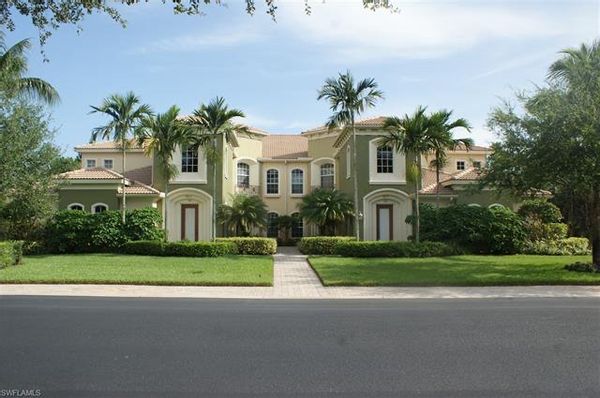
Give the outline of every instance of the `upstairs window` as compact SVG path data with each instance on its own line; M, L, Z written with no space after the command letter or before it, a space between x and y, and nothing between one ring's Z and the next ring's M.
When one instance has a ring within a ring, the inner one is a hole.
M393 150L391 146L382 146L377 148L377 173L384 174L393 174Z
M279 171L275 169L269 169L266 174L266 193L269 194L279 194Z
M457 161L456 164L456 169L460 171L466 169L466 162L464 161Z
M182 146L181 169L182 173L198 173L198 149L193 146Z
M320 166L320 180L322 188L330 189L334 189L334 163L327 163Z
M483 166L482 165L481 161L473 161L473 167L479 169Z
M103 167L107 169L113 169L114 164L113 159L104 159L103 163Z
M267 214L267 236L276 238L278 235L278 227L277 222L278 218L278 214L273 212L271 212Z
M237 164L237 186L241 188L249 188L250 184L250 166L246 163L241 162Z
M291 173L291 193L294 194L303 194L304 177L304 173L303 170L299 169L294 169Z
M303 219L301 218L299 213L294 213L291 215L294 221L292 225L292 228L291 233L293 238L299 238L303 237Z
M86 162L86 168L95 168L96 166L96 160L94 159L87 159Z

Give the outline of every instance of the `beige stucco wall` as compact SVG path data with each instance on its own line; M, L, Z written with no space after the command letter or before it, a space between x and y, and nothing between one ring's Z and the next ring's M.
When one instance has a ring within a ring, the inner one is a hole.
M301 202L303 195L291 195L291 171L295 169L300 169L304 171L304 194L308 193L310 189L309 170L309 163L305 162L289 161L263 161L261 165L260 193L270 212L275 212L280 215L292 214L298 211L298 206ZM266 171L272 168L279 170L279 195L266 195Z
M473 166L473 161L480 161L483 168L486 164L486 160L487 152L478 151L474 151L464 152L448 152L447 155L448 161L446 167L443 168L442 171L448 173L455 173L459 171L456 167L456 162L461 160L466 162L466 168ZM427 167L434 158L434 156L430 155L423 157L423 166Z
M96 167L103 167L104 159L113 159L113 170L122 174L122 156L120 152L114 151L116 152L89 152L81 153L82 162L80 167L85 168L87 159L96 159ZM126 156L126 169L127 171L145 167L152 166L152 158L147 156L142 152L128 152Z

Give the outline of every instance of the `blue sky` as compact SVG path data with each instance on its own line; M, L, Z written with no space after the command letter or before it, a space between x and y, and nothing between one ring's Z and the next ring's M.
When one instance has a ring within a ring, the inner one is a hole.
M471 137L479 144L489 144L495 137L484 127L489 110L500 103L500 98L510 98L515 90L531 88L543 82L547 67L556 57L559 50L592 41L600 35L600 8L597 1L433 1L398 1L399 13L362 11L359 1L312 0L312 16L303 15L303 1L279 1L278 20L275 24L260 5L254 17L246 15L241 1L231 1L225 6L205 7L205 16L172 15L170 8L157 1L122 10L129 25L125 30L102 14L85 19L81 33L70 27L62 28L53 35L45 49L50 62L43 63L37 44L37 34L26 19L17 18L17 30L7 35L8 44L29 36L35 45L30 54L30 75L44 78L57 88L63 101L51 111L57 131L56 142L70 155L74 145L87 142L92 128L103 123L102 117L88 114L91 104L99 104L106 95L132 90L159 112L177 103L185 114L217 95L224 96L231 105L243 110L247 116L246 123L273 133L295 134L323 123L329 115L327 104L316 100L317 91L327 77L349 69L357 78L374 77L385 94L386 99L363 116L398 115L412 112L417 105L426 105L432 110L443 108L453 109L456 115L467 118L474 127Z

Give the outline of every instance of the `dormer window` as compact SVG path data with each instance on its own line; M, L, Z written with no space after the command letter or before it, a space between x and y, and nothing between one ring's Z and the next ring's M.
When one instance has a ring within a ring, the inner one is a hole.
M239 162L237 165L237 186L240 188L249 188L250 184L250 167L247 163Z
M377 148L377 174L393 174L393 150L391 146L381 146Z
M481 161L473 161L473 167L477 169L479 169L483 166L482 165Z
M466 168L466 162L461 160L456 162L456 169L459 171L465 170Z
M182 148L181 165L181 169L182 173L198 173L198 148L193 146L184 146Z
M103 162L103 167L107 169L113 169L114 164L113 159L104 159Z
M96 166L96 160L94 159L87 159L86 162L86 168L95 168Z

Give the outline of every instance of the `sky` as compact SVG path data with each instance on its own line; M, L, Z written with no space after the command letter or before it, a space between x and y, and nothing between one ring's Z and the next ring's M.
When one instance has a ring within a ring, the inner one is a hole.
M185 115L216 96L223 96L231 106L242 110L246 115L244 123L273 133L294 134L323 124L331 113L326 102L317 100L317 92L327 78L349 70L357 79L373 77L386 97L374 109L370 109L360 117L411 114L418 105L428 106L428 110L451 109L456 117L465 117L473 126L472 133L457 132L457 136L471 136L480 146L489 144L497 139L485 126L491 108L515 97L514 91L533 88L544 83L548 66L559 56L558 51L600 38L600 1L565 0L461 1L396 1L399 12L363 10L361 1L309 0L313 10L310 16L304 15L304 1L278 1L277 22L264 13L265 8L259 0L256 15L247 16L242 0L227 1L223 6L205 6L203 16L173 15L170 6L153 0L148 3L121 9L128 23L125 29L105 15L93 15L84 20L81 33L73 27L61 27L49 40L45 48L49 62L43 62L35 30L26 18L16 17L17 30L6 35L8 45L29 36L34 45L29 54L29 75L44 78L59 91L62 102L51 109L52 122L57 131L55 141L70 156L74 145L88 142L93 128L107 121L99 115L89 115L90 105L97 105L110 94L134 91L158 113L176 103Z

